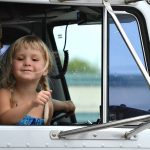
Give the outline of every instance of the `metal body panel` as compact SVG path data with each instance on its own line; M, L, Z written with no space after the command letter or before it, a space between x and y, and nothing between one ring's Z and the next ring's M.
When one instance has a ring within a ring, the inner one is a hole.
M150 149L149 141L150 137L150 129L148 129L138 134L138 136L134 139L126 140L124 137L125 133L132 129L126 128L111 128L103 130L98 130L96 133L95 131L82 134L76 134L78 135L71 137L75 139L57 139L55 140L50 138L50 132L54 130L65 130L78 128L80 127L70 127L66 126L62 127L60 126L54 127L56 126L46 127L25 127L17 126L19 127L11 126L1 126L0 129L1 136L0 137L0 149L16 149L18 148L23 150L24 149L34 149L38 148L40 150L53 148L56 149L70 149L74 148L78 149L85 148L93 150L91 149L110 149L112 150L116 148L119 150L121 149L128 150L135 148L138 148L139 150L146 149Z
M39 1L41 0L25 0L27 1L21 0L0 0L0 2L13 2L28 3L32 3L47 4L58 4L63 5L61 4L66 5L102 5L103 3L103 1L101 0L45 0ZM125 0L110 0L111 5L112 4L115 4L120 5L125 4Z
M50 0L50 3L53 4L58 4L73 5L85 5L98 6L99 4L99 6L103 5L103 0L74 0L76 1L72 0ZM110 3L114 5L114 4L118 5L122 5L125 4L125 0L110 0Z
M0 2L10 2L23 3L31 3L35 4L33 3L37 4L35 3L40 4L49 4L49 0L41 0L43 1L39 0L24 0L26 1L22 0L0 0Z
M149 36L150 38L150 22L149 17L150 19L150 12L149 14L150 10L150 5L148 5L146 1L141 1L136 3L132 6L134 7L141 11L141 12L145 19L147 26Z

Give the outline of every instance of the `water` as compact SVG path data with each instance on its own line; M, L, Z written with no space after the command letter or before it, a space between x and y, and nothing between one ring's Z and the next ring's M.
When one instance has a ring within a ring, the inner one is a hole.
M76 116L77 122L89 122L87 121L92 122L96 122L98 118L99 119L100 118L100 114L95 112L96 113L90 112L92 113L88 112L90 113L86 112L79 112L75 114L77 115Z

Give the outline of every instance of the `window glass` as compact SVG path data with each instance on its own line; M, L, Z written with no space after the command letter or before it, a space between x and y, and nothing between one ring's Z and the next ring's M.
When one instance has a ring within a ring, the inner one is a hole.
M95 24L87 25L79 25L75 24L71 25L68 25L67 29L67 33L65 36L66 26L58 26L54 28L54 35L59 53L62 60L64 59L63 49L65 41L65 37L66 39L66 48L64 49L68 50L69 54L69 64L68 69L66 75L65 75L69 90L70 96L76 107L76 118L78 122L87 122L85 121L93 122L97 121L98 118L100 118L99 110L101 103L101 34L102 36L101 30L101 26L100 22Z
M132 56L129 50L119 32L116 26L110 16L109 21L109 38L110 36L109 43L109 109L110 113L109 114L110 120L117 119L121 119L135 116L142 115L148 113L149 113L150 105L149 106L150 94L149 89L147 83L139 69ZM127 14L123 15L119 15L118 17L128 37L136 51L144 66L144 54L142 49L142 45L140 37L140 28L139 30L138 24L134 16L131 16L130 14ZM124 18L126 18L126 21L124 21Z
M9 47L9 45L2 45L2 47L0 49L0 56L6 52L6 51Z

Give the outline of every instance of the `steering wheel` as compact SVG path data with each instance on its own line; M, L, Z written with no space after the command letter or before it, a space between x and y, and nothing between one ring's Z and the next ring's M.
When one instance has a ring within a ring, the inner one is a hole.
M67 118L69 115L70 114L63 111L58 111L60 112L55 112L53 117L51 121L51 124L53 124L59 120L63 118Z

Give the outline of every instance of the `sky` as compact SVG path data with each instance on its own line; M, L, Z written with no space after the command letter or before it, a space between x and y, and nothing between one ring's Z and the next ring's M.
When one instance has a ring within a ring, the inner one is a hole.
M67 40L66 49L67 50L69 51L69 55L70 59L76 58L80 58L80 59L88 61L92 64L99 64L100 60L97 59L101 59L101 50L100 52L101 46L101 28L99 25L89 26L82 26L72 25L72 27L70 28L68 28ZM58 28L54 31L56 35L57 42L58 48L61 52L64 46L65 30L65 28L63 27L59 27L61 28ZM57 38L59 34L62 34L62 38ZM80 35L79 37L79 33Z
M101 67L101 45L102 47L101 38L102 33L101 29L101 25L100 24L98 25L79 25L81 26L74 25L70 25L67 30L67 39L66 50L68 50L70 59L77 58L88 61L89 62L93 65L98 65L96 66ZM130 72L135 73L139 73L139 71L136 64L133 59L131 54L128 49L119 32L114 24L110 24L110 36L111 38L109 39L110 43L109 48L110 46L110 65L111 69L110 70L111 72L115 72L117 70L121 71L117 73L128 73ZM136 20L132 22L128 23L122 23L122 25L132 44L138 54L138 55L143 63L144 64L143 56L142 52L141 43L139 36L139 31ZM58 48L61 53L64 46L65 30L65 26L61 26L54 29L55 37L58 47Z

